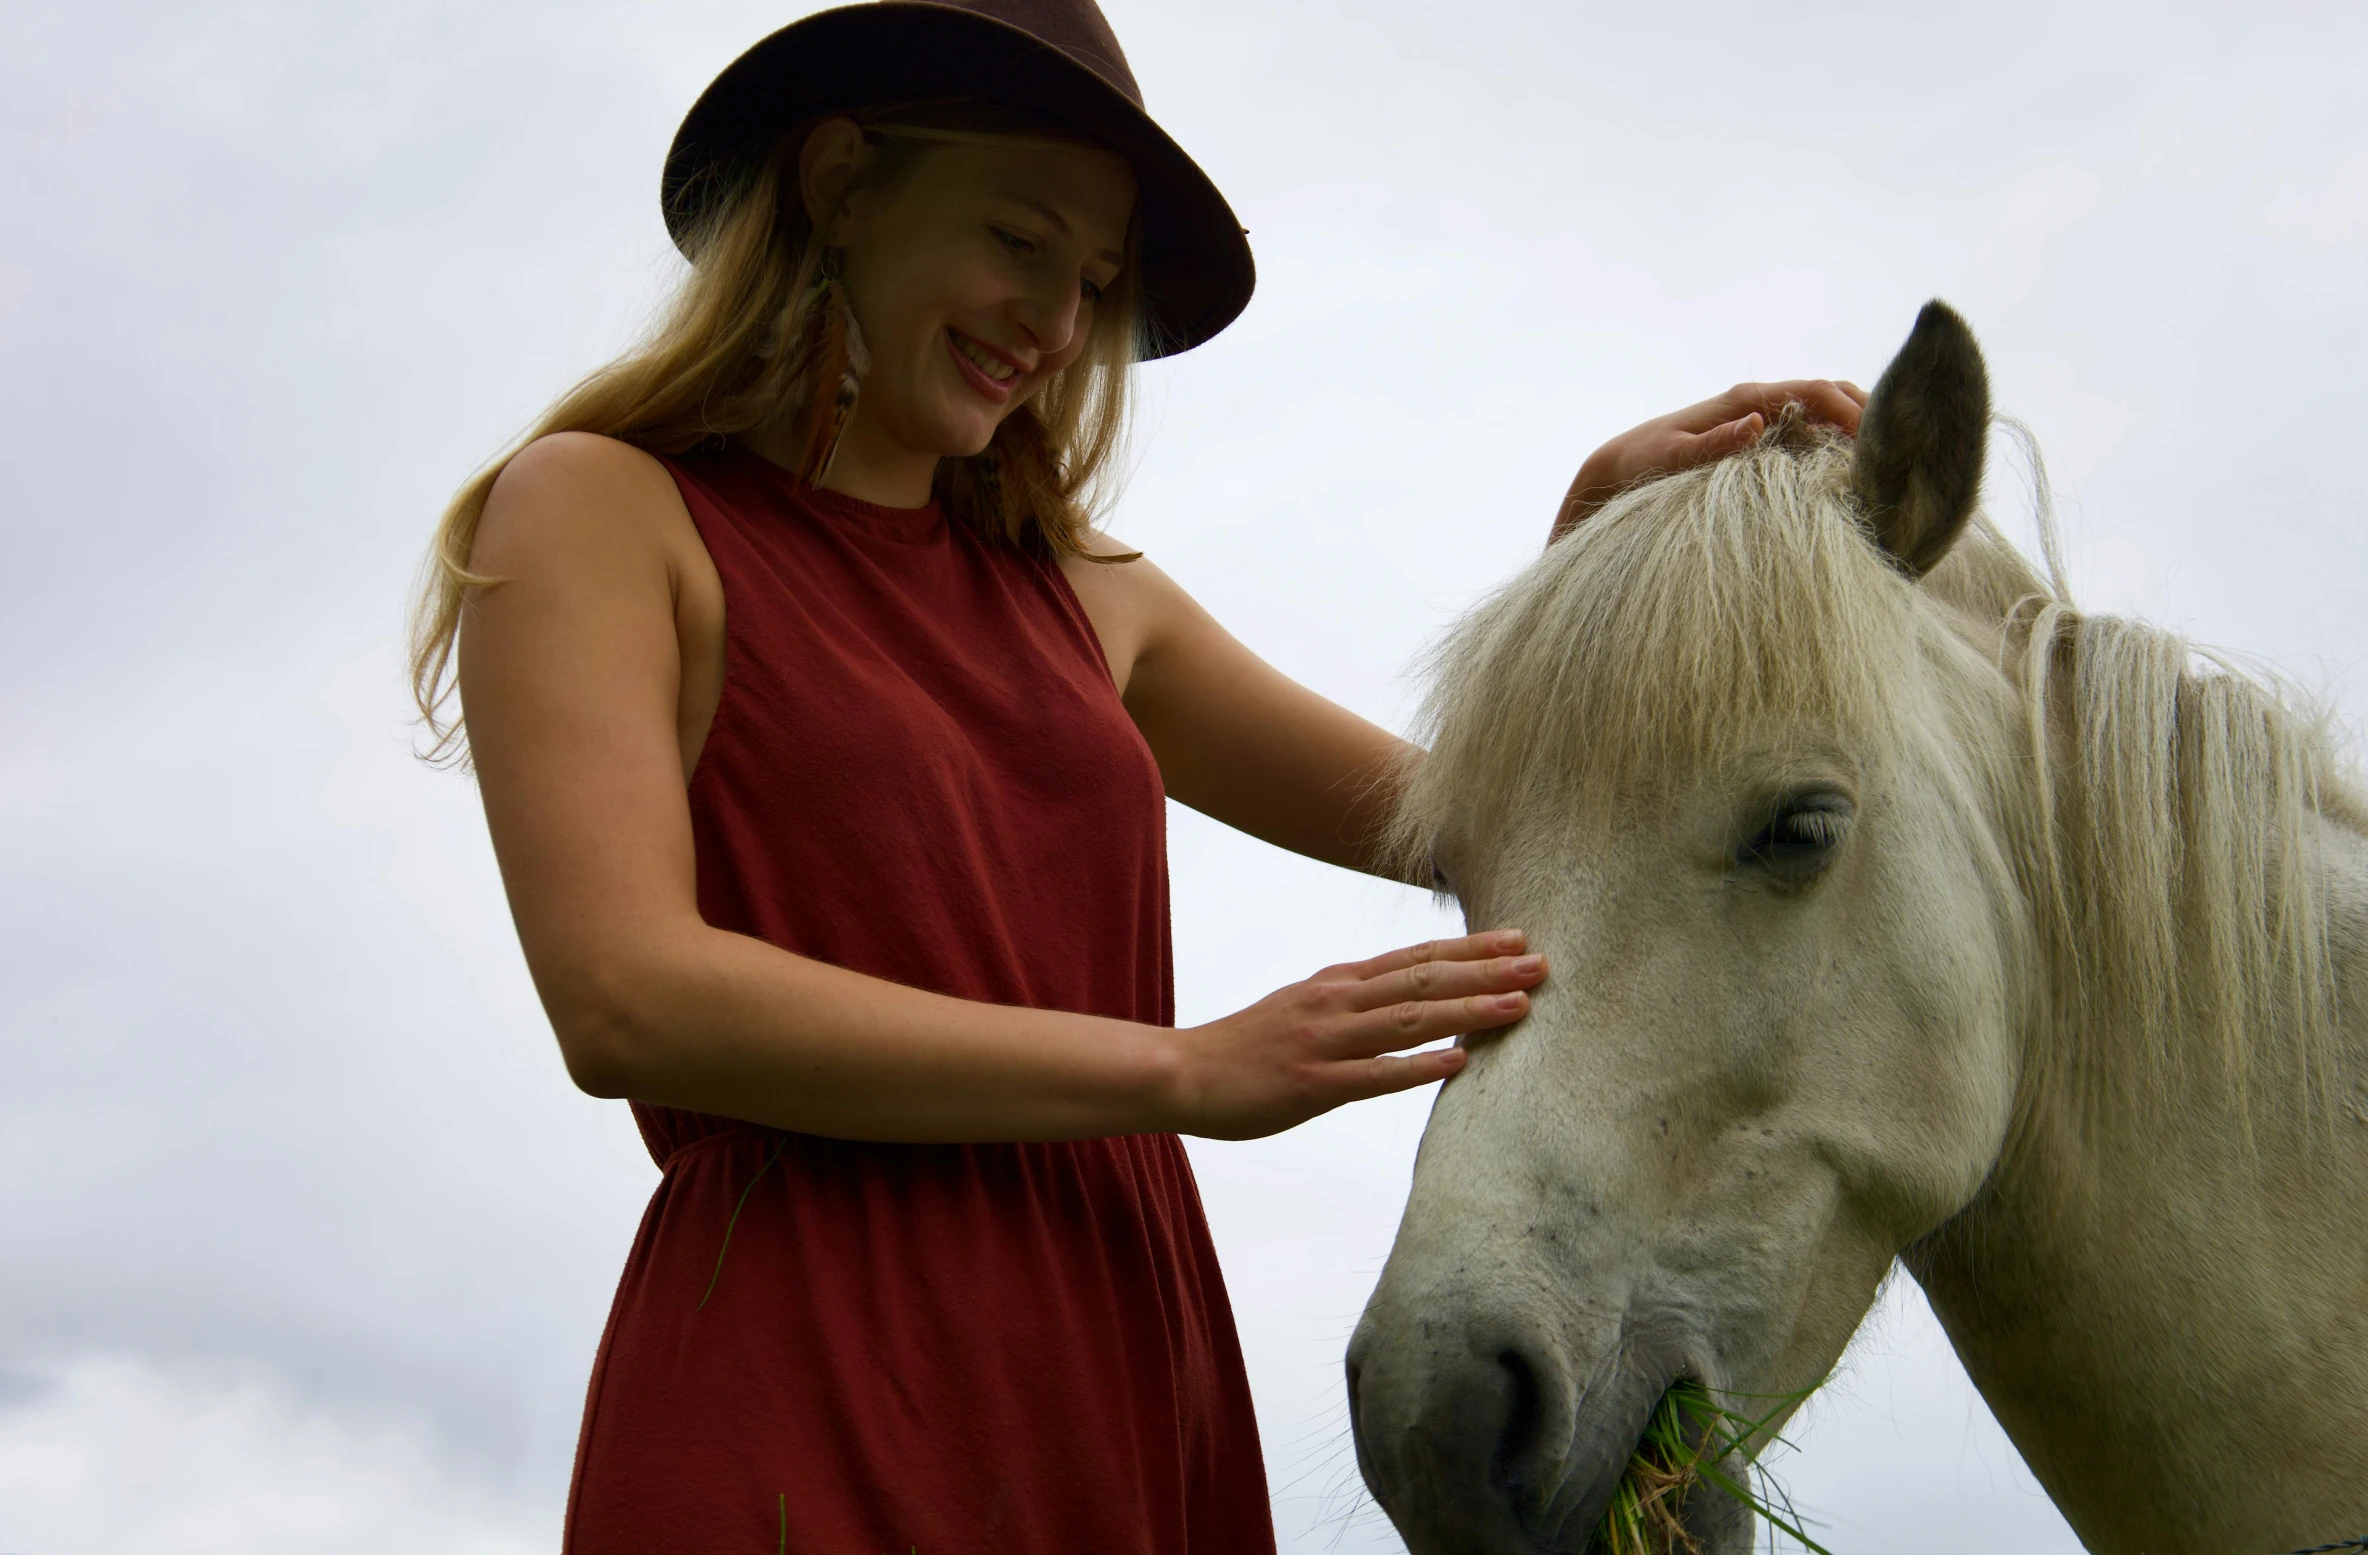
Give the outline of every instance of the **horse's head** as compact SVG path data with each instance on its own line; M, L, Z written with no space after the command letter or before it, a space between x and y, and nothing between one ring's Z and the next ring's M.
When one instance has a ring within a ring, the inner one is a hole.
M2001 811L2013 803L2018 708L2010 686L1921 582L1967 526L1978 492L1989 408L1982 359L1962 321L1935 303L1879 383L1856 443L1787 423L1740 456L1630 492L1565 539L1464 625L1441 654L1431 754L1411 781L1400 828L1476 926L1522 925L1554 966L1526 1022L1474 1043L1473 1063L1438 1098L1397 1243L1349 1351L1352 1412L1364 1476L1418 1555L1586 1550L1658 1399L1682 1380L1730 1394L1780 1397L1814 1388L1841 1354L1897 1252L1968 1204L1997 1156L2014 1108L2029 930ZM1745 1549L1747 1520L1715 1503L1689 1513L1708 1548Z

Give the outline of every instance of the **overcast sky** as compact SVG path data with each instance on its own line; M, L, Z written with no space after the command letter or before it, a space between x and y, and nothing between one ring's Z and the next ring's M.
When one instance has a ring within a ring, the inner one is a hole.
M469 785L409 760L399 618L426 532L448 491L573 378L615 353L674 274L654 196L672 126L717 68L795 11L728 0L13 2L0 17L0 729L0 1550L16 1555L552 1550L592 1346L654 1172L623 1109L572 1092L524 976ZM2034 427L2061 487L2081 595L2249 652L2363 706L2357 369L2368 340L2368 136L2362 7L2064 3L1607 6L1552 0L1110 0L1151 109L1224 187L1253 235L1262 287L1245 318L1211 346L1150 370L1134 478L1114 520L1263 654L1333 698L1403 728L1422 645L1533 552L1576 463L1619 428L1753 376L1875 376L1926 296L1954 301L1985 340L1998 404ZM1340 1350L1389 1245L1427 1097L1355 1107L1268 1142L1193 1148L1244 1332L1286 1551L1400 1550L1356 1485L1338 1384ZM1901 1283L1801 1431L1785 1480L1837 1554L2044 1555L2077 1549L1957 1370L1914 1289ZM1440 923L1425 899L1275 853L1179 812L1172 826L1181 1018L1210 1019L1329 962L1418 937Z

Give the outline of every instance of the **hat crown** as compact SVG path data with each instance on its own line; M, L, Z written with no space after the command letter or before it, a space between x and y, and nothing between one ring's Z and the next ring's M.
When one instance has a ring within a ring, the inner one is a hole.
M1094 0L934 0L950 8L968 11L1019 29L1048 44L1095 73L1140 108L1143 103L1142 94L1112 28Z

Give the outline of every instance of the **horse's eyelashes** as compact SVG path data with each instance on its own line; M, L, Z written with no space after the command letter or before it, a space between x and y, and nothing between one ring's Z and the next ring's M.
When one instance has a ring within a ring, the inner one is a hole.
M1809 809L1792 812L1781 819L1776 829L1780 839L1822 848L1833 846L1841 840L1845 827L1844 818L1833 810Z
M1781 806L1771 820L1742 847L1743 859L1784 876L1805 880L1823 868L1833 849L1843 841L1849 828L1850 812L1847 802L1836 796L1822 795Z

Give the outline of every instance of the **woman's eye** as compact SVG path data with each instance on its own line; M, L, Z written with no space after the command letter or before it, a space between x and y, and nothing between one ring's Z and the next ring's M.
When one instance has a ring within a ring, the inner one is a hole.
M1089 304L1099 303L1105 294L1105 287L1088 280L1082 280L1081 285L1081 293L1084 301Z
M1029 254L1034 252L1035 245L1026 238L1001 228L990 229L1001 243L1013 252L1019 254Z

